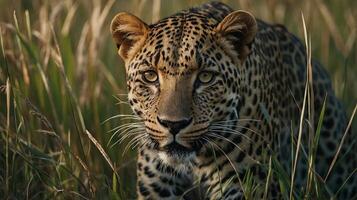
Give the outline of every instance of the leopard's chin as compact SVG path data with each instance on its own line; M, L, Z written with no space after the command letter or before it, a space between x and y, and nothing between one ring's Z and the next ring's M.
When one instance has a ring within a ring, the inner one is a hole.
M196 157L196 153L194 152L183 154L176 154L168 153L164 151L159 151L158 156L161 161L165 164L171 166L172 166L177 169L189 169L195 161Z
M178 157L187 156L185 155L189 154L193 152L193 149L186 147L182 145L175 141L167 145L164 145L166 146L160 148L159 150L162 151L166 152L169 156Z
M170 144L158 149L158 155L160 159L164 163L171 165L185 165L187 166L191 164L195 160L196 156L196 152L194 149L188 148L176 142L175 142L170 143Z

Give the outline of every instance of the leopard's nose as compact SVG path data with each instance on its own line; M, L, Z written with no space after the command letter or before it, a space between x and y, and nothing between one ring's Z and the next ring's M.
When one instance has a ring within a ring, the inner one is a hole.
M168 129L170 133L174 135L174 136L180 132L180 130L184 129L185 128L192 123L192 118L188 119L185 119L177 121L172 121L164 119L157 117L158 122L164 127Z

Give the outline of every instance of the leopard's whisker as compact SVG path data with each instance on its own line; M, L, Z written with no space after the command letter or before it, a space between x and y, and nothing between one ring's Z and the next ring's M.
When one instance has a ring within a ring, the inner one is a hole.
M144 129L134 129L129 131L127 132L129 133L127 133L119 139L119 142L122 143L122 141L123 141L127 138L131 136L139 133L142 133L146 130Z
M136 148L140 149L144 147L142 146L149 145L150 141L147 137L143 138L143 140L140 144L139 142L140 145Z
M113 119L120 118L120 120L128 119L137 120L141 120L143 119L135 115L125 114L117 114L119 115L115 115L108 118L102 122L100 123L103 124Z
M143 126L129 125L125 127L121 127L123 128L117 130L117 131L113 133L108 142L109 145L110 143L117 134L120 136L124 135L123 137L125 137L124 133L125 134L128 133L132 131L135 131L140 130L144 131L146 129ZM120 132L121 131L123 132Z
M211 125L211 127L220 128L222 128L232 130L236 130L238 129L233 129L231 126L227 125ZM260 134L260 133L250 128L242 126L234 126L236 127L247 130L254 133L259 134Z
M241 133L241 132L231 129L233 130L225 130L221 128L217 129L219 128L215 129L216 128L210 128L209 131L211 131L223 133L228 133L236 135L241 136L250 141L251 141L253 140L246 135Z
M115 133L118 132L126 128L131 127L139 127L144 126L143 123L134 123L130 122L128 123L122 124L118 126L115 127L107 132L108 133L115 131L114 132L113 134L117 134Z
M126 133L131 130L139 128L144 128L141 126L132 125L128 124L128 126L123 127L115 131L112 135L109 140L109 142L118 134L120 136Z
M219 131L219 130L230 131L241 134L244 136L248 136L245 134L244 134L238 130L236 129L231 128L231 127L220 125L212 125L211 124L210 129L214 130ZM248 128L238 127L244 129L245 129L262 137L263 137L260 133Z
M130 107L130 104L126 102L122 101L124 102L119 102L114 104L116 105L120 105L124 104L125 105L129 105Z
M125 135L126 137L125 138L121 138L115 141L110 147L111 148L117 144L119 143L119 144L123 142L125 139L134 135L137 135L142 132L138 131L137 132L133 132L127 135Z
M117 94L114 95L120 96L128 96L128 93L119 93ZM114 96L114 97L115 97L116 96Z
M261 122L262 120L257 119L243 118L244 119L240 118L242 119L237 119L223 120L213 122L215 123L221 123L234 122L249 121L257 122Z
M211 144L215 145L218 149L218 150L222 152L222 153L227 159L235 172L238 179L240 185L242 185L242 181L240 179L239 174L234 164L227 154L224 151L219 145L214 142L207 139L205 138L207 137L203 137L204 140ZM244 194L244 188L242 188L243 192Z
M255 142L249 137L248 136L248 135L243 134L240 132L236 130L232 129L226 130L228 129L224 130L220 129L216 129L212 128L214 129L209 129L218 133L220 132L221 133L229 133L234 134L240 136L244 136L245 138L251 142ZM263 141L268 143L267 139L265 138L260 134L256 133L262 140Z
M142 135L138 135L136 136L128 143L127 148L130 149L130 147L137 143L138 142L143 138L146 137Z
M208 143L203 143L201 140L200 142L204 147L208 147L205 149L211 149L213 151L214 155L215 162L216 168L216 169L218 172L219 181L220 185L222 185L222 181L221 183L222 178L220 172L221 174L221 169L219 168L217 163L216 161L217 157L216 159L216 153L215 149L214 149L212 144L211 143L206 144ZM209 140L209 138L205 138L204 140L206 140L208 142L207 140ZM207 145L209 144L209 146ZM209 188L208 190L210 190Z
M120 93L112 96L114 97L114 98L120 102L127 102L129 104L127 101L128 101L127 97L128 99L128 93ZM125 99L126 98L125 100L121 99L122 95Z
M130 146L135 140L136 142L136 139L140 138L145 137L144 134L140 135L142 134L138 135L134 136L136 137L131 138L129 142L125 145L124 150L122 155L124 155L126 152L128 148L128 146Z
M230 128L232 127L220 126L212 125L212 128L219 128L217 129L222 128L226 130L228 130L233 132L237 132L243 135L246 135L244 134L243 134L237 130L235 129ZM265 139L263 136L264 135L262 135L258 132L248 128L245 129L248 130L255 134L259 136L260 138ZM240 127L238 126L236 127L242 128L244 127Z
M116 132L120 132L119 135L119 136L125 134L127 131L138 128L139 129L144 129L145 131L145 127L141 125L130 125L132 126L127 126L117 130Z
M137 127L144 126L144 124L142 123L135 123L129 122L131 123L126 123L118 126L112 129L107 133L109 133L113 131L119 131L125 128L130 127Z
M247 155L250 159L258 164L262 164L261 163L252 157L240 147L235 143L231 140L227 138L220 135L218 135L214 133L209 133L208 135L221 139L225 140L230 143L234 145L236 147L243 153Z
M126 154L126 153L132 145L136 143L136 142L140 142L142 139L146 137L146 136L145 134L142 134L138 135L131 139L133 140L129 141L127 145L126 145L122 154L122 156Z
M227 128L231 128L233 126L243 129L245 129L252 132L259 134L260 134L259 132L247 127L238 125L234 125L222 124L214 124L211 126L222 127ZM233 130L235 130L234 128Z
M119 98L115 98L119 101L115 104L117 105L126 104L124 105L129 105L130 107L130 104L126 101L128 100L122 100Z
M135 149L140 143L140 141L136 142L136 144L132 146L132 149ZM141 138L144 139L146 138Z
M150 139L145 135L141 140L141 142L138 142L138 144L137 148L139 149L146 145L149 145L150 141Z
M139 126L137 127L128 127L122 130L122 131L117 135L121 138L128 136L126 135L132 132L139 131L143 131L147 130L143 127ZM114 137L114 135L111 136Z

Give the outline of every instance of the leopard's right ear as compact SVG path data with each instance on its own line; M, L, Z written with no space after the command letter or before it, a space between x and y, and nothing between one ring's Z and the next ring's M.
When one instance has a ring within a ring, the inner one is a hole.
M218 41L226 48L227 48L227 52L234 52L238 54L239 62L243 63L251 51L250 46L254 39L256 35L258 28L257 23L253 15L248 12L239 10L240 11L235 11L229 14L219 23L215 29L215 32L218 37ZM233 57L237 57L234 54Z
M118 49L118 53L125 62L131 59L132 57L138 50L143 44L147 36L149 29L148 25L141 20L137 17L131 14L125 12L121 12L116 15L112 20L110 28L112 36L115 42Z

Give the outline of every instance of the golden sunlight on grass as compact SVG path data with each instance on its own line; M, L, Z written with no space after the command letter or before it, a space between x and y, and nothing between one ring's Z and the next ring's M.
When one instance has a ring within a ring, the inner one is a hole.
M126 102L126 86L124 65L117 55L109 30L110 21L115 14L121 11L130 12L151 23L185 8L201 4L206 1L198 0L168 1L152 0L115 1L93 0L88 1L82 0L49 1L44 0L1 0L0 5L0 36L1 42L0 69L0 197L12 199L135 199L135 166L136 150L131 148L125 153L127 147L132 147L125 138L121 141L118 132L131 127L125 127L125 123L139 121L131 115L130 107ZM349 126L356 134L357 120L352 121L356 111L357 93L357 48L356 44L357 24L357 0L331 0L273 1L225 0L224 2L236 9L248 10L258 18L269 22L282 24L306 43L309 71L304 100L308 102L313 98L311 68L310 62L311 56L321 61L330 74L335 92L344 104L351 119ZM282 181L285 183L287 198L294 199L294 175L287 177L281 171ZM314 191L315 177L312 170L308 172L309 179L306 193ZM316 145L318 141L319 127L313 127L310 146ZM254 191L248 175L244 181L246 191ZM308 112L310 123L313 119L313 109L303 106L302 111ZM270 167L276 167L279 172L279 163L270 157ZM312 161L314 157L313 153L309 156L309 169L313 168ZM295 148L297 153L300 146L299 139ZM329 174L335 162L330 167Z

